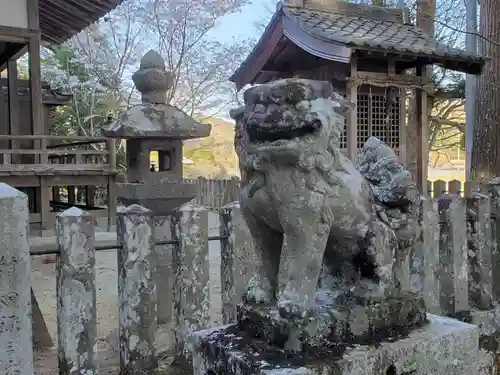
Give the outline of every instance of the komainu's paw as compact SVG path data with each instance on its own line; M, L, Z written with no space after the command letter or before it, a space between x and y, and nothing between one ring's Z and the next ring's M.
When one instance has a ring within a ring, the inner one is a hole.
M252 278L249 283L247 290L243 298L246 303L250 303L265 304L271 303L273 299L273 293L270 284L257 279L258 278Z

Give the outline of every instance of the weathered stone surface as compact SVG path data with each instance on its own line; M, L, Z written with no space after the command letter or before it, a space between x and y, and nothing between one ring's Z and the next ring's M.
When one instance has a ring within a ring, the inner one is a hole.
M329 348L312 353L287 355L283 350L247 335L234 325L196 332L192 339L194 354L194 375L202 375L209 373L220 375L244 374L277 375L289 374L298 375L328 374L343 375L450 375L491 375L494 368L492 356L484 351L477 350L479 331L477 327L452 319L429 315L430 324L416 330L394 342L384 342L377 345L346 346L341 344L333 345Z
M170 214L177 208L193 199L196 194L196 186L183 183L182 154L182 139L210 136L211 125L198 122L174 106L166 104L166 95L173 82L173 75L165 70L165 62L157 52L150 50L142 58L139 71L135 72L132 78L136 87L142 93L142 103L132 107L122 114L110 124L109 128L104 132L106 136L113 138L122 138L127 140L127 181L116 185L118 200L125 205L137 204L152 210L157 214L163 216ZM150 161L150 153L154 150L158 152L158 167L151 170Z
M497 223L497 220L493 220L491 224L492 226L492 234L494 241L493 245L494 249L492 256L492 262L493 296L494 300L500 300L500 227ZM500 217L500 178L496 178L488 183L487 187L490 198L491 206L491 213L497 217Z
M0 318L0 374L33 375L33 353L32 344L31 299L30 287L31 282L30 259L28 237L28 196L4 183L0 183Z
M220 209L220 224L221 236L227 227L227 233L230 237L227 241L231 241L229 247L222 243L221 254L221 268L223 303L223 323L227 324L236 322L236 304L242 301L249 283L256 271L257 267L257 262L254 241L248 229L247 223L242 216L239 202L234 202ZM231 277L234 284L231 286Z
M156 286L158 314L158 324L171 324L173 308L172 299L173 280L172 257L172 253L174 245L159 245L155 247L156 272L154 277ZM155 236L157 242L171 240L172 236L171 220L170 216L156 216L155 221Z
M147 138L160 138L185 139L210 136L211 125L198 122L176 107L166 103L166 94L173 83L173 74L165 70L165 64L163 59L157 52L150 50L142 58L140 68L132 77L135 86L142 95L142 104L134 106L119 116L104 133L107 137L128 139Z
M160 215L164 215L172 213L177 208L193 199L196 195L196 187L195 185L178 182L146 181L146 183L122 183L116 184L117 197L122 204L128 206L128 205L137 204L151 210Z
M210 135L211 125L200 123L195 120L176 107L168 104L151 104L147 103L134 106L126 112L120 115L115 121L104 133L107 137L127 139L136 138L148 138L152 137L163 138L178 138L185 139L202 137L206 137Z
M174 327L176 346L176 353L186 356L190 353L186 347L187 339L193 331L208 327L210 322L209 277L208 217L208 212L206 208L189 204L185 204L172 217L172 232L179 245L174 247L172 257L174 292L173 296L174 312Z
M223 324L226 324L234 322L236 318L236 310L234 301L236 297L235 286L235 277L234 272L236 236L234 229L234 222L233 218L236 210L239 210L239 203L234 203L221 208L219 212L220 230L220 235L228 237L220 241L221 251L221 288L222 310L222 318Z
M138 91L142 93L142 102L157 103L162 104L166 102L166 92L172 87L174 78L171 72L166 71L165 61L159 53L153 50L150 50L142 57L139 70L133 74L132 79Z
M438 205L436 201L427 198L423 198L422 203L422 223L423 227L422 236L422 243L420 247L414 248L414 259L418 258L421 274L423 274L422 281L422 293L428 312L436 314L440 313L441 309L440 304L440 295L438 279L440 262L439 261L439 243L440 239L439 232L439 224Z
M454 196L442 195L438 201L440 221L447 224L440 226L440 236L439 257L441 266L439 275L440 297L440 304L443 312L449 314L454 314L469 310L468 261L467 236L466 209L463 201Z
M373 298L368 295L356 295L348 292L343 295L334 296L330 293L321 293L317 296L315 306L306 316L289 319L281 317L275 306L253 305L240 305L238 313L238 329L287 351L302 352L312 352L330 347L332 343L363 344L375 343L388 338L396 339L427 323L424 301L412 295L384 298Z
M118 241L124 247L118 251L118 275L119 317L120 345L120 366L122 373L130 375L151 375L155 373L158 365L154 345L157 322L157 312L155 282L153 277L156 271L155 255L155 226L153 212L137 205L128 207L118 214L117 228Z
M469 289L470 307L483 310L487 310L493 307L492 303L493 287L492 264L492 255L494 252L494 247L492 243L491 222L491 204L488 196L478 193L473 193L466 201L467 207L468 243Z
M95 238L93 216L76 207L72 207L58 215L56 226L58 247L60 251L60 257L56 268L57 274L58 358L60 373L70 375L97 375L97 370L95 359L95 350L97 330L96 315L95 258Z
M312 305L319 278L321 286L332 289L360 283L360 277L375 282L386 296L410 289L409 270L410 250L420 236L420 198L416 187L392 150L376 138L370 138L361 152L356 166L340 152L340 137L344 127L344 115L353 105L334 92L330 83L293 78L271 82L245 91L245 107L231 112L236 122L235 148L239 157L242 174L242 188L241 209L255 243L257 263L257 272L249 284L245 299L250 303L269 303L276 300L280 313L286 316L298 315Z

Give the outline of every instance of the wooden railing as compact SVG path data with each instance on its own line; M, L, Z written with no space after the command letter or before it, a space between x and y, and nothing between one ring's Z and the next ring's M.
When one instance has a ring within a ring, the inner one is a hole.
M75 204L75 191L81 193L85 190L87 210L94 208L95 186L107 186L108 206L107 213L102 209L94 212L100 217L108 217L108 228L111 228L116 210L116 200L114 192L116 169L116 155L115 140L103 137L37 135L0 135L0 180L22 189L29 196L30 208L30 223L41 223L43 229L53 228L55 217L50 207L51 201L60 201L60 193L62 189L67 189L68 203ZM78 190L75 186L83 186Z
M2 157L4 165L16 164L31 164L33 169L35 164L94 164L107 165L107 168L116 169L116 151L114 146L115 141L111 139L103 137L69 136L37 135L0 135L0 143L10 142L13 146L15 143L17 147L12 147L8 149L0 149L0 154ZM41 148L20 148L19 143L25 141L43 141ZM34 156L31 163L24 162L18 158L12 157L15 155L29 155ZM91 145L99 143L106 143L106 145L100 149L82 149L78 147ZM55 145L46 144L55 141L66 142ZM9 170L13 167L4 167Z

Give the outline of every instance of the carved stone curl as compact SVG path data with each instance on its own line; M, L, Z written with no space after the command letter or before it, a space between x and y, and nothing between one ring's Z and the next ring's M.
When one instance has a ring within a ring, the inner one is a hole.
M292 78L272 82L248 89L244 95L245 106L232 111L231 115L237 122L235 144L242 175L241 209L255 242L259 263L258 272L250 283L245 298L247 303L268 305L276 303L281 317L305 316L326 294L333 305L344 305L350 301L387 300L407 293L409 289L409 252L420 234L419 214L420 196L410 174L401 164L392 149L375 137L368 138L355 164L340 151L340 138L344 128L344 115L354 106L334 91L330 83Z

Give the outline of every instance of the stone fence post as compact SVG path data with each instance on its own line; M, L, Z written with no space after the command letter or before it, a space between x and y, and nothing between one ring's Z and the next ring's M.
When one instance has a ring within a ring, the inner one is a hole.
M441 226L440 233L440 246L439 254L440 268L439 273L440 305L444 314L454 314L469 310L468 260L467 226L466 215L466 205L463 199L446 195L441 197L438 201L439 213Z
M93 217L79 208L73 207L57 215L56 229L57 235L57 241L60 253L59 260L56 267L57 279L57 315L58 337L58 358L60 374L68 375L77 374L95 375L97 371L95 353L97 327L96 322L95 255L95 238Z
M0 314L0 374L33 375L32 323L31 318L31 297L30 288L31 282L30 259L30 252L28 240L28 199L25 194L4 183L0 183Z
M172 255L172 264L174 276L173 284L174 326L176 353L188 357L187 339L194 331L208 327L210 322L209 277L208 217L208 210L204 207L198 206L188 203L179 208L172 216L172 238L179 242L174 248Z
M117 227L118 242L123 247L118 252L118 281L119 315L120 361L120 369L122 374L133 375L151 375L156 372L158 365L154 346L157 323L157 312L156 295L154 275L156 270L155 257L155 225L153 212L141 206L135 204L128 207L118 214Z
M235 271L234 267L235 247L237 240L234 216L239 214L239 203L235 202L221 208L219 212L220 232L220 236L228 236L220 241L221 255L221 262L220 266L221 282L222 317L223 324L228 324L236 321L236 314Z
M236 306L241 301L249 282L255 271L257 262L254 250L254 244L245 221L241 213L239 202L234 202L225 206L219 211L220 219L220 236L228 235L227 239L221 239L221 283L222 305L223 324L229 324L236 322Z
M493 274L492 276L493 288L492 292L494 301L500 301L500 178L495 178L488 183L487 188L490 199L492 220L492 244L493 248L492 261L492 268Z
M438 274L439 272L439 247L440 231L438 215L438 204L436 200L432 198L422 197L422 260L423 277L422 290L425 303L429 312L436 314L441 313L440 302L440 290Z
M491 227L491 206L489 196L478 193L473 193L471 197L467 198L467 206L469 237L469 263L470 268L469 291L471 302L471 306L483 310L492 308L493 283L492 268L493 243Z

